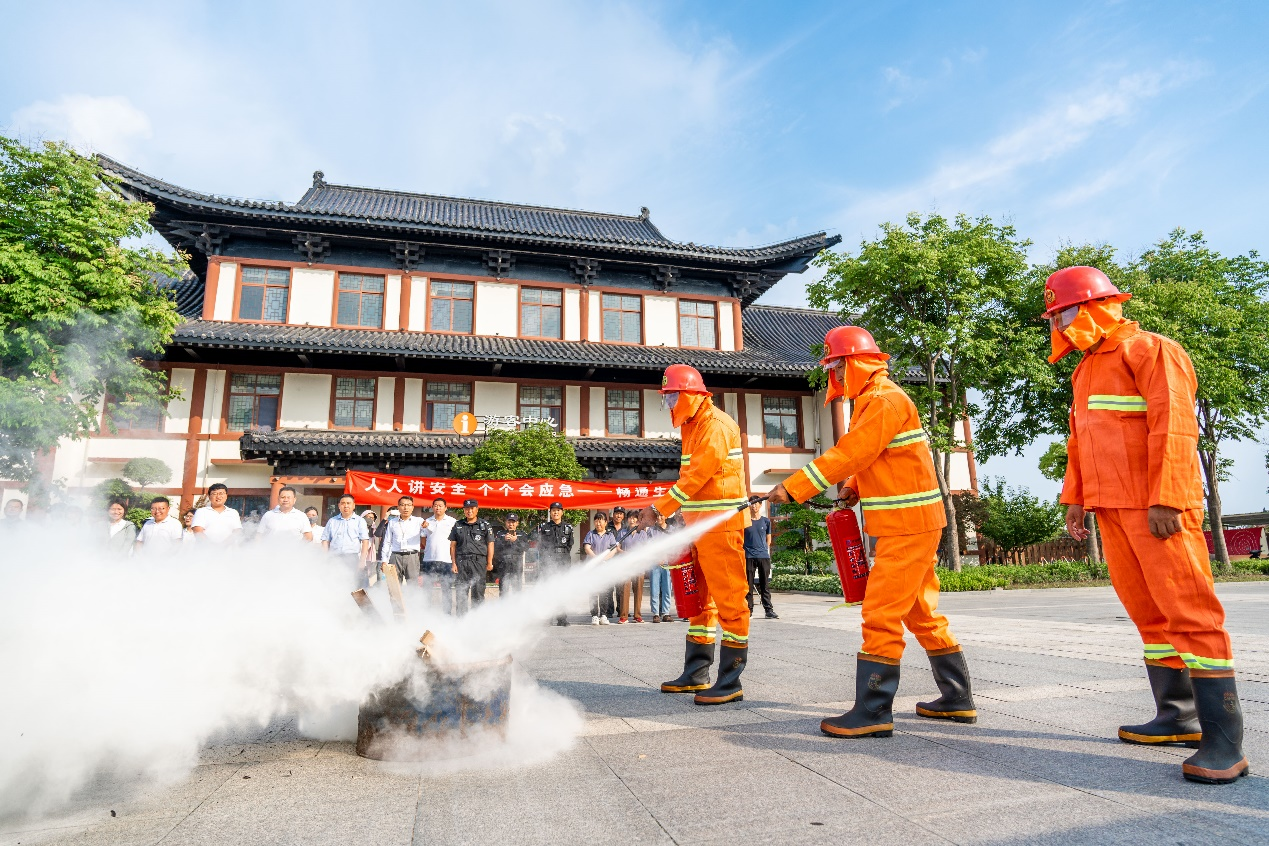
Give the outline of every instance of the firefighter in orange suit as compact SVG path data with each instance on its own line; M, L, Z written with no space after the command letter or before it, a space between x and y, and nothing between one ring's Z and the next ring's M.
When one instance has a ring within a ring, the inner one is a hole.
M714 404L699 372L690 366L678 364L666 368L660 391L665 406L671 410L671 423L682 431L682 453L679 479L666 495L640 514L642 528L655 524L655 511L667 516L680 509L689 525L730 510L732 517L705 533L693 546L705 581L707 600L704 611L689 621L683 674L661 685L662 692L695 692L696 705L719 704L744 699L740 677L746 662L750 618L746 561L743 549L743 531L750 524L739 427L734 420ZM722 642L718 676L712 687L708 681L715 651L715 629L720 623Z
M1090 267L1069 267L1050 275L1045 286L1045 314L1051 325L1052 363L1077 349L1084 354L1074 373L1067 470L1060 502L1067 504L1067 530L1077 540L1089 536L1084 526L1085 510L1096 511L1112 585L1143 638L1146 669L1157 708L1157 716L1146 724L1120 727L1119 737L1127 743L1198 745L1198 752L1183 763L1184 778L1205 783L1230 783L1250 771L1242 750L1243 721L1235 683L1231 642L1224 628L1224 609L1215 594L1202 527L1203 494L1198 465L1198 429L1195 412L1196 375L1186 351L1173 340L1145 331L1122 316L1121 304L1131 296L1120 292L1101 271Z
M937 552L946 519L931 452L915 406L903 390L888 377L888 356L880 351L869 331L846 325L828 331L821 365L830 377L826 403L842 395L855 402L849 430L834 446L773 490L769 502L805 501L842 481L847 504L862 503L866 533L878 538L874 563L862 607L863 648L857 657L855 705L847 714L821 721L822 732L838 738L889 737L893 734L892 705L898 687L905 625L926 650L940 694L936 701L917 703L917 715L974 724L977 717L966 660L943 615L937 612L939 584L935 571Z

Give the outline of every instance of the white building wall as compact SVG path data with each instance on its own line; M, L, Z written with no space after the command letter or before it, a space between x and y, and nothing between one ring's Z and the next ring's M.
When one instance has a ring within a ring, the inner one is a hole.
M221 411L224 407L224 393L229 379L225 370L209 370L207 374L207 383L203 413L202 434L211 434L220 432L220 417Z
M676 431L672 424L669 409L663 409L659 392L651 389L645 389L643 393L644 425L645 436L649 438L672 438L676 436Z
M590 417L591 435L598 437L607 436L606 396L605 388L594 387L590 388Z
M601 310L602 306L600 293L596 292L589 292L588 315L588 340L597 342L602 340L602 314Z
M566 386L564 390L564 407L563 411L565 428L565 434L570 437L577 437L581 435L580 425L581 417L581 390L579 386Z
M288 311L288 322L297 325L331 326L334 301L335 271L306 268L293 268L292 272Z
M400 327L401 275L387 275L385 279L385 293L383 329L388 330L398 330Z
M746 445L752 449L764 447L763 429L762 402L761 394L745 394L746 410L746 430L744 434L747 439Z
M74 440L67 438L61 438L54 455L52 479L70 488L76 488L84 485L89 468L88 460L89 439ZM124 460L115 465L116 470L123 466Z
M489 415L508 416L517 414L517 384L509 382L485 382L479 381L474 384L472 406L473 412L477 417ZM449 428L450 421L436 421L437 428Z
M54 478L65 478L70 485L90 487L110 478L118 477L123 466L134 457L153 457L167 465L172 474L170 482L152 487L180 487L185 453L185 441L174 439L115 438L96 438L83 441L87 448L87 464L80 467L66 467L67 473L59 477L59 470L55 462Z
M421 431L422 419L423 379L406 378L404 388L403 431L412 432L417 432Z
M816 430L816 419L814 401L813 397L801 397L802 425L801 446L811 448L815 446Z
M563 294L563 308L562 312L563 326L563 340L578 341L581 337L580 314L580 291L576 289L564 289Z
M789 475L809 462L814 456L804 453L750 453L749 458L750 488L754 493L765 493L787 479Z
M719 336L719 349L726 351L735 351L735 338L734 315L731 302L726 301L716 303L718 318L717 325Z
M518 286L514 284L490 282L476 282L474 334L513 337L517 336L518 320Z
M428 286L428 281L426 277L411 277L411 289L409 319L409 330L419 332L427 330L426 321Z
M167 414L164 424L164 431L170 433L184 433L188 431L195 371L187 368L173 368L170 372L170 379L169 384L171 388L180 392L180 397L169 402L167 408Z
M958 452L951 455L951 472L948 481L949 489L955 491L961 491L970 490L971 482L969 471L969 457L967 453Z
M233 312L236 293L237 275L238 265L233 262L222 262L219 266L219 272L215 300L213 308L213 319L223 321L231 321L233 317Z
M739 413L738 410L739 405L737 393L724 393L724 411L734 420L738 420Z
M643 297L645 346L664 346L677 347L679 343L678 331L677 302L676 298L647 295Z
M393 415L395 400L395 391L396 379L391 377L380 377L378 381L375 420L375 431L393 431Z
M279 414L279 428L290 429L327 429L329 424L332 376L328 374L286 373L284 379Z

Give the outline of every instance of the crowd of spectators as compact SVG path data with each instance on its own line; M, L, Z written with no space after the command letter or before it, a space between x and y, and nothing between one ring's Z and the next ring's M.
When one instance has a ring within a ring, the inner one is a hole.
M105 549L112 557L141 556L155 559L174 555L185 542L225 547L253 540L291 541L316 544L347 569L351 585L366 589L394 575L401 583L424 592L427 600L448 614L464 612L484 601L489 583L497 583L500 597L522 589L527 578L545 576L574 564L575 527L565 521L562 503L551 503L547 519L530 529L522 528L519 514L507 513L498 528L481 516L477 499L464 500L461 520L449 515L446 500L437 497L427 513L417 513L413 497L403 495L382 519L370 508L357 515L355 498L348 493L338 499L338 511L322 526L318 508L296 509L297 492L289 486L279 490L277 506L246 522L229 504L226 485L212 484L200 506L176 515L167 496L157 496L150 502L150 516L139 529L128 519L125 502L113 501L106 507ZM652 623L686 621L672 613L671 560L651 562L647 571L592 598L591 625L644 623L643 600L645 578L649 585L649 615ZM676 528L660 514L652 527L639 529L639 512L617 507L611 513L595 512L578 554L586 561L632 554L641 546ZM746 531L745 543L752 612L754 587L758 588L766 616L775 617L768 583L770 575L770 521L761 515L761 503L753 503L753 526ZM38 518L34 512L25 516L23 501L14 498L5 503L0 527ZM76 507L68 519L82 520L82 511ZM555 619L556 625L569 625L567 614Z

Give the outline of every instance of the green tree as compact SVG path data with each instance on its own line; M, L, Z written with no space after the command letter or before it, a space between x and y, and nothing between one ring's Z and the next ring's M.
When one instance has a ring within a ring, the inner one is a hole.
M150 457L138 457L130 460L125 464L121 471L123 478L139 485L143 490L151 484L165 484L172 479L172 470L166 463L159 459Z
M1142 327L1174 339L1188 351L1197 375L1196 410L1200 433L1199 455L1217 559L1227 569L1230 562L1223 535L1222 505L1218 486L1225 478L1230 462L1220 456L1221 443L1255 437L1260 426L1269 421L1269 267L1255 252L1229 258L1209 248L1201 231L1190 234L1178 228L1139 258L1137 279L1132 289L1134 296L1125 306L1126 315L1141 322Z
M520 431L496 430L479 440L472 454L465 456L451 456L451 472L455 478L484 480L530 478L548 478L580 481L586 477L586 469L577 461L574 448L563 434L558 433L546 423L529 425ZM565 520L575 523L585 519L586 511L575 509L566 511ZM490 517L496 517L502 511L490 511Z
M98 430L101 401L106 394L140 404L153 404L168 398L168 389L159 374L145 366L140 356L160 353L179 320L173 301L155 280L184 268L154 249L126 247L122 242L149 234L150 205L128 201L110 189L113 181L95 163L60 143L46 143L36 149L0 135L0 371L0 477L30 481L37 455L55 447L61 438L81 438Z
M893 356L892 373L911 367L920 368L923 384L902 383L917 406L927 429L948 522L943 548L953 569L960 570L956 510L948 484L952 453L962 443L956 426L971 413L966 393L977 388L996 360L1008 356L1013 327L1004 320L1006 304L1019 299L1018 290L1027 276L1026 250L1030 242L1019 238L1012 226L994 224L990 218L959 215L952 221L936 214L925 217L911 213L904 225L882 224L880 239L862 242L857 255L824 252L815 261L827 274L807 290L812 305L837 310L845 320L855 322L871 331L881 347Z
M103 509L115 500L124 504L126 509L131 503L137 493L128 482L121 478L111 478L100 483L95 487L93 499Z
M1056 503L1046 503L1033 496L1027 488L1006 488L1004 479L997 479L994 487L990 481L984 484L982 500L985 506L986 515L979 528L982 533L993 540L1006 552L1055 539L1061 533L1064 523L1064 508Z
M832 503L822 494L802 503L792 502L772 507L773 517L774 543L778 548L810 553L815 549L815 543L826 543L829 538L824 518L832 508Z
M1039 460L1039 470L1045 478L1058 482L1064 482L1068 461L1067 445L1065 441L1054 441L1046 450Z

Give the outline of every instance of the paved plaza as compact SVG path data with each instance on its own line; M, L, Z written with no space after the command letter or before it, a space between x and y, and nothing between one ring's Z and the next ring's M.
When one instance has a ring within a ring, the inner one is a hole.
M209 749L184 783L124 798L123 784L100 784L57 821L0 824L0 844L350 844L649 843L705 844L786 843L936 844L1005 843L1269 843L1269 779L1257 774L1227 788L1183 782L1179 765L1189 750L1132 748L1114 739L1117 725L1153 715L1137 637L1109 588L951 593L941 601L967 651L980 715L978 725L947 724L914 717L913 704L936 693L924 655L909 639L892 739L841 741L820 735L818 721L846 709L853 697L854 655L860 645L858 609L830 610L831 597L777 594L778 621L754 620L744 702L708 709L657 690L660 680L678 673L684 624L554 628L522 667L546 686L579 702L587 714L585 732L571 750L536 766L433 776L401 771L355 757L351 744L303 740L289 721ZM1269 582L1220 584L1234 640L1252 769L1269 774Z

